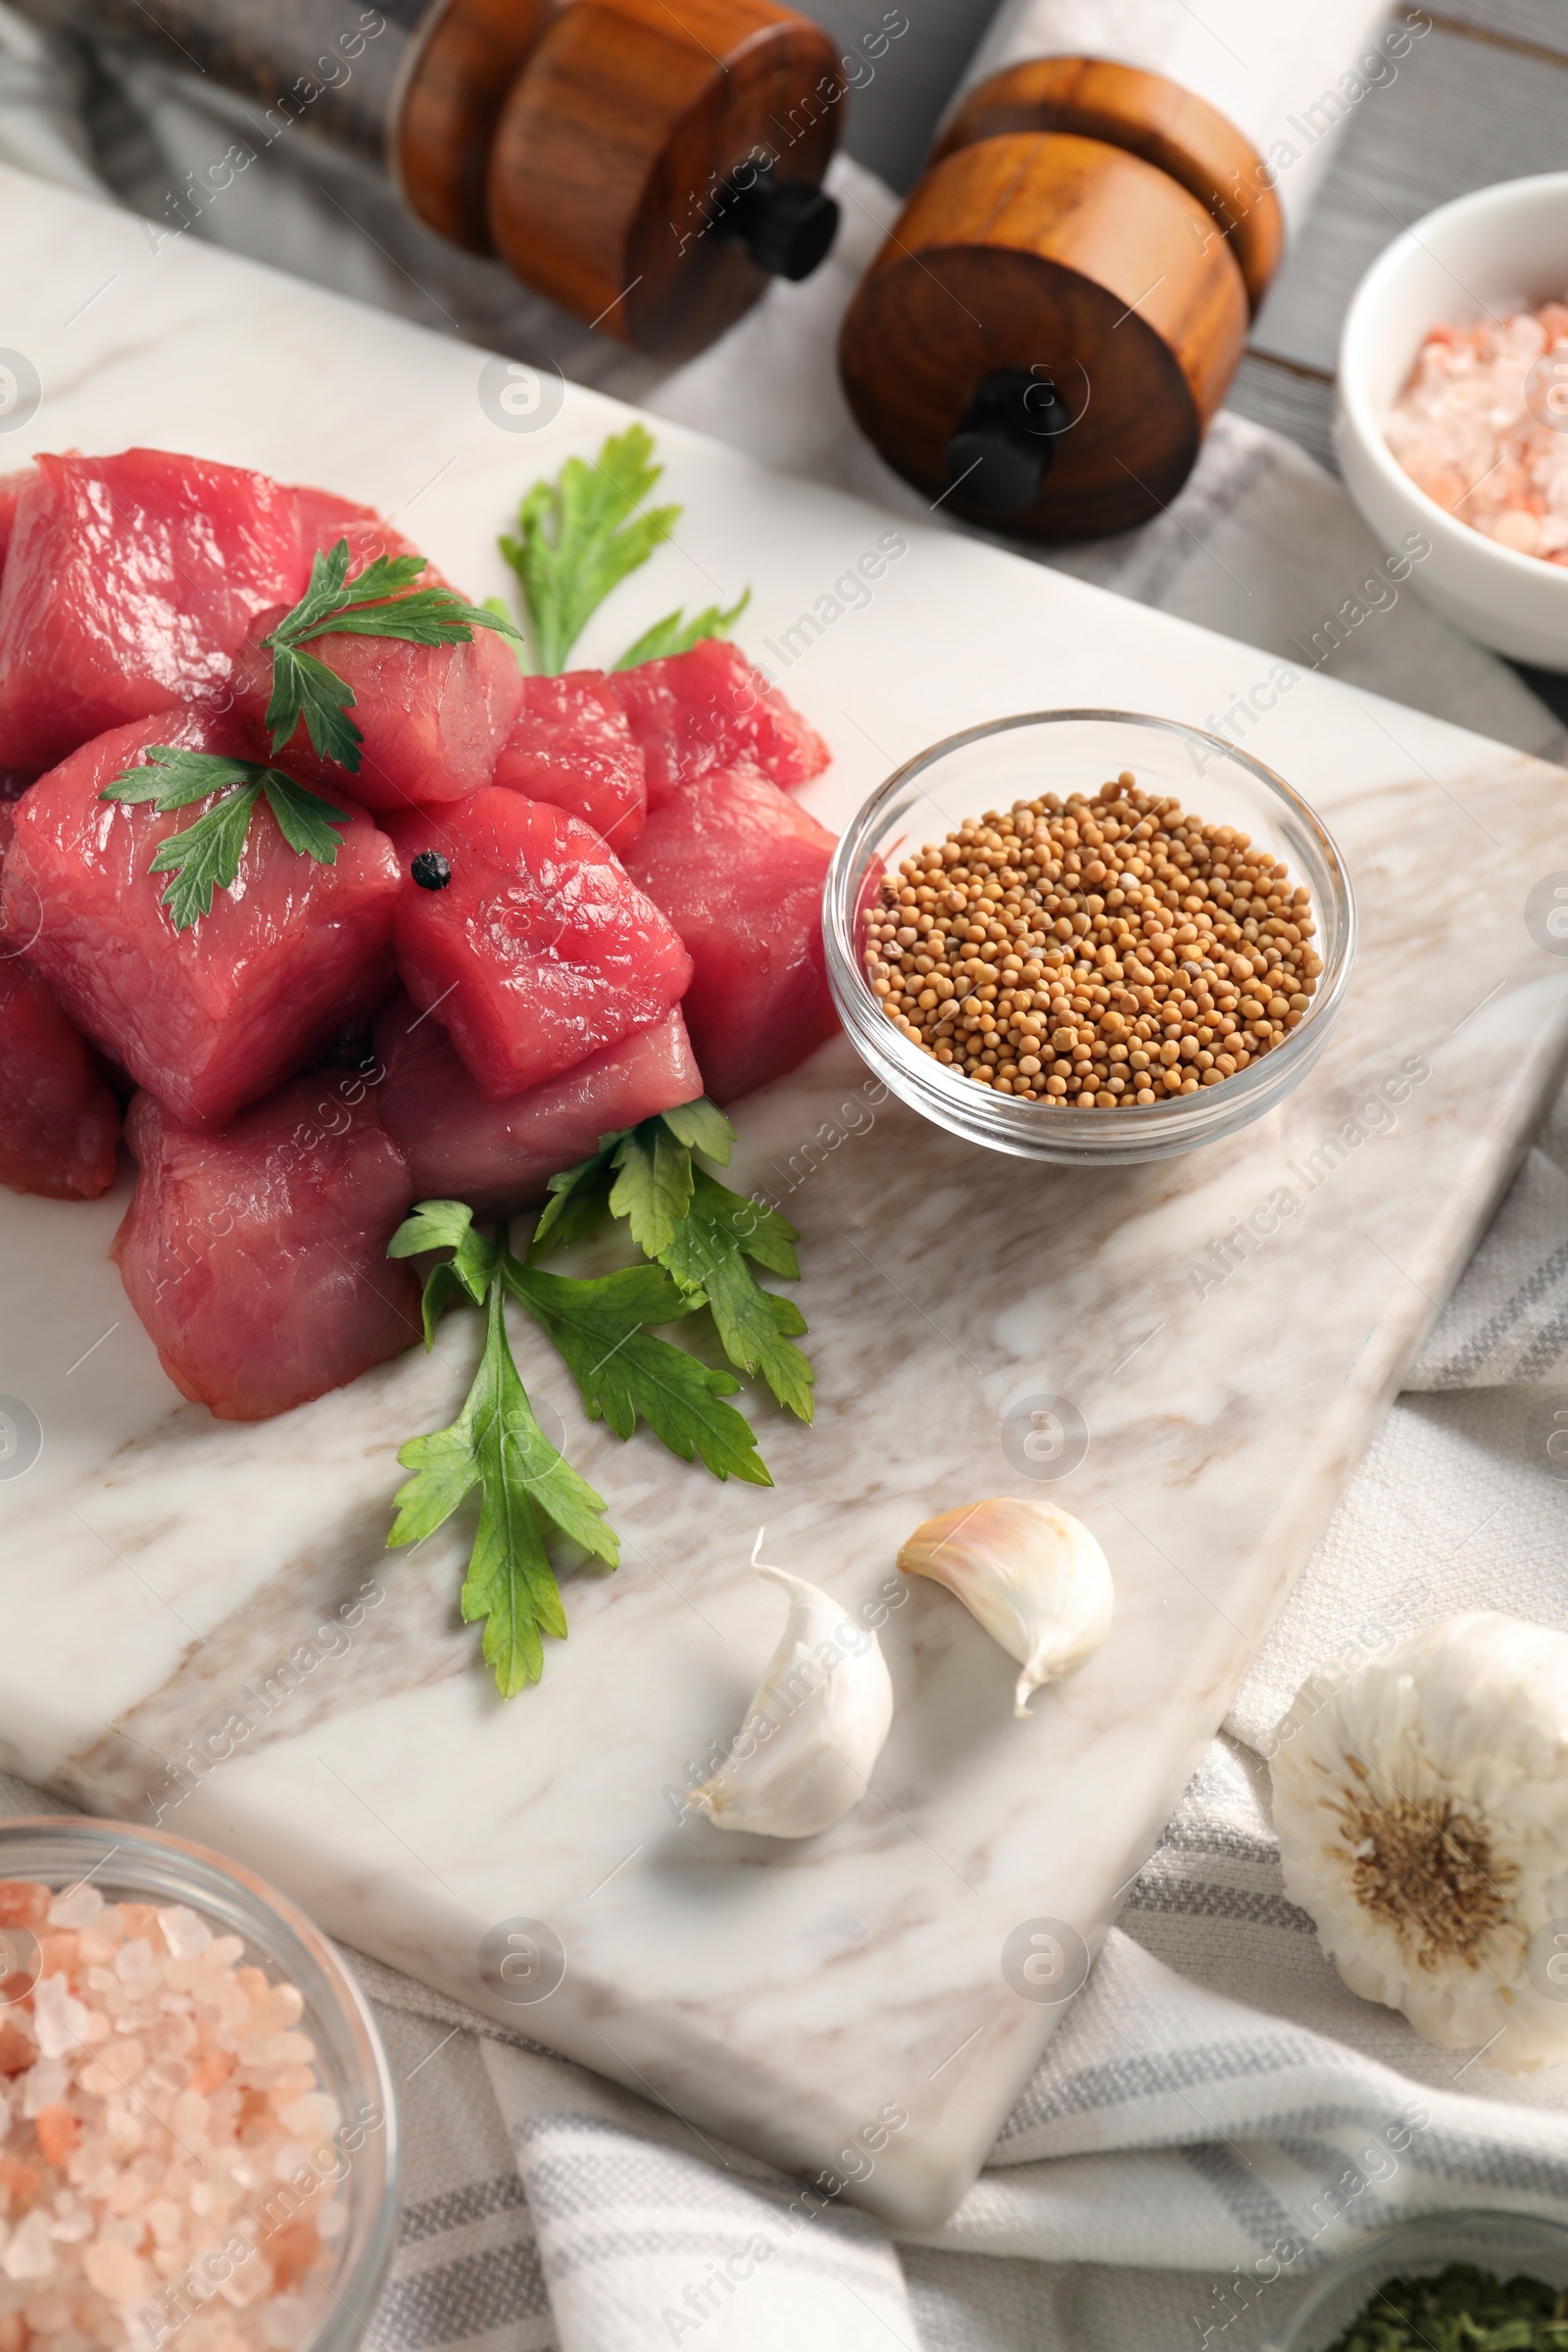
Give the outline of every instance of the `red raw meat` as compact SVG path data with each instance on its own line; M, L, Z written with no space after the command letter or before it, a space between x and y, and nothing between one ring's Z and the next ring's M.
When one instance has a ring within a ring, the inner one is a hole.
M264 804L254 814L234 893L216 892L210 914L179 934L160 903L166 879L146 871L157 845L201 813L202 803L160 816L150 806L102 802L98 791L155 743L233 755L236 733L228 720L187 710L167 712L103 735L38 781L16 807L16 836L3 878L4 918L23 931L42 921L28 956L83 1033L189 1124L216 1128L308 1062L350 1011L378 1003L400 874L391 846L361 808L340 799L348 819L335 864L326 866L290 851Z
M422 646L397 639L325 634L303 646L351 686L355 697L349 715L363 737L360 768L355 773L315 752L302 719L281 756L292 772L327 792L347 791L377 813L456 801L490 780L521 701L522 681L510 641L481 626L465 645ZM327 549L347 537L351 551L350 578L357 577L376 555L417 552L370 512L317 492L304 492L304 531ZM235 663L235 713L251 732L254 757L271 758L265 716L272 685L272 661L261 642L283 615L281 609L260 616ZM416 585L446 584L429 565Z
M686 988L693 966L675 932L592 829L565 811L491 786L427 816L399 816L387 823L406 874L393 928L399 970L410 995L448 1029L483 1096L498 1102L524 1092L612 1043L662 1020ZM427 892L406 875L416 855L430 848L451 861L449 887Z
M493 783L564 808L591 824L620 857L642 829L647 804L644 758L612 684L602 672L579 671L558 676L529 676L523 679L521 707L494 773Z
M704 777L652 813L626 863L633 878L669 916L693 956L696 974L681 1005L710 1097L723 1103L790 1071L838 1026L826 978L820 904L835 838L767 777L742 769Z
M225 1420L257 1420L284 1411L339 1387L408 1347L419 1333L418 1286L410 1269L385 1258L386 1246L412 1200L408 1164L381 1127L365 1081L341 1070L300 1078L215 1136L181 1126L150 1094L137 1095L127 1116L126 1137L140 1169L133 1200L113 1246L128 1297L176 1387Z
M4 564L14 526L17 507L23 491L37 479L37 467L28 466L0 477L0 570Z
M227 688L233 659L258 613L298 600L305 578L296 495L261 473L139 448L111 458L42 456L37 479L21 491L0 595L0 768L42 769L106 730L183 701L214 700Z
M342 538L348 538L355 559L385 553L394 556L416 552L374 509L343 498L334 493L303 484L295 487L306 570L315 553L327 553Z
M821 772L832 756L822 739L730 641L708 639L684 653L609 673L608 681L627 713L632 733L645 755L649 810L660 808L672 792L716 769L753 765L783 787L799 784Z
M25 933L0 930L0 1182L13 1190L60 1199L94 1199L114 1182L121 1122L119 1109L84 1043L66 1018L47 984L19 959L31 934L30 923ZM0 804L0 874L12 837L15 808Z
M416 1200L437 1198L463 1200L480 1216L506 1216L545 1197L549 1177L592 1153L601 1136L700 1097L704 1088L678 1006L658 1024L589 1056L564 1073L505 1102L491 1102L482 1097L446 1033L403 997L384 1010L375 1032L377 1060L386 1073L377 1098L382 1122L409 1161Z

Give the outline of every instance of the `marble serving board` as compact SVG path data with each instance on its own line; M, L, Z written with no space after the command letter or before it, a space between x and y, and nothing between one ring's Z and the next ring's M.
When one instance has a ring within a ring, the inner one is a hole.
M1526 894L1568 861L1568 782L1559 771L1355 690L1276 672L1276 704L1249 740L1321 809L1343 846L1358 896L1362 941L1341 1026L1326 1056L1281 1109L1231 1141L1163 1164L1089 1174L1036 1169L952 1142L883 1096L842 1043L739 1112L741 1181L769 1190L799 1228L819 1409L812 1429L756 1407L775 1491L718 1484L640 1436L626 1446L586 1422L544 1341L519 1330L521 1370L626 1540L621 1571L566 1579L570 1641L549 1646L543 1685L502 1705L455 1610L464 1541L450 1528L409 1556L382 1549L400 1443L450 1418L466 1385L475 1319L319 1403L258 1428L217 1424L169 1386L105 1256L125 1192L86 1208L6 1197L0 1206L0 1387L42 1430L37 1460L1 1480L0 1755L83 1805L211 1841L274 1878L335 1934L789 2168L832 2167L855 2134L884 2140L854 2194L906 2226L935 2222L968 2181L1063 2009L1034 1999L1019 1965L1043 1920L1095 1946L1324 1522L1517 1156L1568 1046L1565 968L1531 936ZM616 406L580 390L531 435L498 423L495 365L479 354L79 202L4 173L4 339L36 374L42 403L0 440L0 464L37 448L156 442L319 482L381 506L474 596L506 585L493 539L525 485L625 419ZM754 593L742 634L836 748L809 805L839 823L895 763L946 732L1016 709L1111 705L1203 720L1269 676L1271 660L969 540L910 524L661 424L667 491L686 508L674 544L595 623L582 656L605 659L670 605ZM1008 1490L1048 1494L1098 1530L1118 1585L1113 1634L1084 1673L1014 1721L1011 1664L937 1587L905 1587L882 1632L898 1711L871 1793L837 1830L798 1845L725 1836L680 1810L680 1792L736 1727L780 1627L780 1595L747 1565L761 1521L768 1556L858 1605L886 1586L901 1539L933 1510ZM518 2008L481 1975L481 1942L516 1919L545 1922L566 1969L548 1998ZM1048 1396L1087 1444L1068 1474L1040 1485L1020 1443ZM863 598L845 576L879 546L891 558Z

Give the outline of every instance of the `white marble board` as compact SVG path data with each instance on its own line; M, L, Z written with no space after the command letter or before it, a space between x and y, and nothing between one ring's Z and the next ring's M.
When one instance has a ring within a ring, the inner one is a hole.
M820 1409L812 1430L759 1412L777 1492L720 1486L640 1436L627 1447L586 1424L542 1339L518 1333L522 1370L627 1540L620 1573L568 1580L569 1642L551 1646L542 1686L502 1706L454 1609L463 1541L450 1529L410 1557L382 1551L399 1443L449 1418L464 1386L467 1330L268 1426L218 1425L169 1386L104 1254L122 1205L0 1200L0 1387L37 1413L44 1446L25 1476L0 1482L0 1752L8 1764L101 1811L146 1820L193 1740L218 1746L237 1706L257 1721L165 1821L268 1872L335 1933L787 2166L816 2169L891 2103L908 2113L855 2194L907 2225L939 2218L971 2177L1060 2011L1020 1997L1002 1976L1002 1946L1021 1922L1057 1918L1094 1943L1167 1814L1507 1175L1568 1045L1568 991L1523 919L1529 886L1568 862L1563 774L1366 694L1301 676L1250 740L1324 812L1349 859L1363 939L1343 1023L1327 1055L1283 1108L1233 1141L1173 1163L1102 1174L1045 1173L946 1141L891 1101L874 1106L845 1045L742 1110L742 1175L776 1186L810 1137L829 1138L786 1203L800 1230ZM533 436L499 429L479 401L481 355L194 245L154 245L138 223L4 173L3 339L37 368L43 404L0 450L157 442L317 481L383 507L472 595L506 585L493 537L527 480L596 444L626 413L584 391ZM835 1831L799 1846L725 1837L665 1801L711 1740L728 1740L776 1636L780 1598L746 1564L761 1518L771 1557L858 1603L888 1578L898 1543L929 1511L1020 1485L998 1435L1009 1406L1043 1391L1074 1401L1091 1437L1082 1465L1049 1490L1101 1533L1120 1593L1114 1633L1088 1670L1017 1723L1010 1664L944 1592L913 1587L883 1631L899 1707L872 1794ZM788 671L786 685L838 754L808 802L838 823L900 759L956 727L1015 709L1106 704L1202 720L1269 671L1268 659L966 539L901 523L908 553ZM893 526L883 514L661 424L668 489L687 509L676 543L593 630L584 658L608 657L661 610L755 589L742 636L759 651ZM547 1921L567 1954L560 1988L521 2011L490 1997L476 1970L485 1932L516 1916ZM1310 1155L1411 1055L1431 1074L1320 1183ZM1193 1278L1212 1243L1286 1187L1298 1207L1222 1282ZM303 1646L320 1660L268 1712L253 1695ZM377 1595L346 1636L316 1631L367 1582Z

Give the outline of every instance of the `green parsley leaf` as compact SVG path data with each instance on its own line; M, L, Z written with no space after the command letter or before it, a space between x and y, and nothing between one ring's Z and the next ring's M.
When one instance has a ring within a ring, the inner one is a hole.
M628 669L646 662L686 652L705 639L727 636L750 602L751 591L749 586L734 605L726 610L710 604L687 621L681 607L655 623L612 665L616 670Z
M678 1141L723 1166L728 1164L735 1139L735 1131L723 1113L704 1096L660 1114L668 1130Z
M549 1197L535 1227L527 1251L528 1262L533 1263L547 1247L568 1247L587 1236L609 1212L610 1196L615 1177L615 1151L629 1129L602 1135L598 1151L583 1161L549 1178Z
M389 1548L420 1542L446 1521L476 1486L480 1491L478 1522L460 1602L466 1623L484 1621L482 1649L503 1696L511 1696L542 1673L544 1633L565 1638L565 1614L546 1547L545 1530L554 1529L613 1568L618 1562L618 1541L603 1519L604 1501L551 1446L536 1422L514 1359L505 1322L505 1283L498 1278L488 1285L485 1343L477 1371L461 1415L449 1428L408 1442L397 1457L414 1475L398 1492Z
M721 1400L739 1390L739 1381L653 1334L649 1326L668 1322L691 1312L689 1303L664 1268L646 1263L591 1280L566 1279L507 1258L506 1283L557 1346L572 1374L591 1419L603 1418L621 1440L630 1439L640 1415L673 1453L688 1463L696 1450L713 1475L764 1486L772 1483L757 1451L757 1438L740 1412Z
M747 1261L750 1256L788 1276L796 1273L792 1230L778 1214L731 1193L700 1167L695 1167L690 1204L659 1257L695 1302L699 1298L709 1305L720 1340L730 1360L748 1374L760 1373L778 1401L807 1423L812 1419L814 1374L808 1358L791 1343L808 1327L794 1302L760 1287Z
M153 804L161 814L232 787L256 783L264 771L255 762L156 744L146 749L144 764L122 772L100 790L99 799L128 804Z
M567 460L556 484L538 482L526 493L519 508L516 537L503 536L500 549L518 579L533 631L541 672L559 674L590 616L615 586L643 564L670 534L681 510L674 505L649 510L644 505L664 470L652 460L654 441L643 426L636 424L606 440L595 461Z
M356 701L351 687L315 655L300 651L303 641L329 633L379 636L426 645L468 643L476 625L518 636L506 612L470 606L446 586L413 586L427 563L419 556L377 557L351 582L347 576L352 555L346 537L328 551L314 554L307 594L262 642L273 657L273 684L266 717L274 754L291 740L302 717L316 751L357 773L363 737L346 713Z
M211 911L215 889L232 889L261 786L253 784L236 786L220 796L203 815L166 840L157 850L147 869L154 874L169 872L173 875L160 902L169 908L175 932L189 928Z
M617 1172L608 1200L612 1214L628 1221L632 1240L648 1258L658 1258L673 1238L692 1199L693 1171L690 1150L671 1133L661 1117L656 1115L625 1134L615 1149L614 1161Z
M498 1263L498 1249L473 1229L471 1208L458 1201L438 1200L418 1203L391 1238L386 1253L393 1258L404 1258L450 1247L455 1257L436 1272L451 1272L472 1304L483 1304Z
M349 822L346 812L274 768L261 763L165 746L148 747L146 765L124 771L100 790L99 799L130 804L152 803L161 813L218 795L204 814L161 843L147 871L174 875L161 901L178 932L210 913L216 888L232 889L258 798L264 796L288 846L318 862L334 865L341 843L332 827Z
M692 1159L693 1150L727 1165L735 1131L715 1106L703 1098L641 1122L633 1129L601 1137L598 1152L551 1180L549 1199L527 1250L530 1265L549 1248L580 1240L609 1213L626 1220L632 1238L643 1252L672 1273L694 1308L707 1303L729 1360L746 1374L760 1374L778 1400L806 1421L811 1420L813 1373L808 1358L791 1343L808 1327L794 1303L760 1287L747 1260L787 1279L799 1279L795 1229L776 1210L730 1191Z
M267 769L262 787L270 810L289 848L325 865L334 865L341 843L333 825L348 823L347 813L278 770Z

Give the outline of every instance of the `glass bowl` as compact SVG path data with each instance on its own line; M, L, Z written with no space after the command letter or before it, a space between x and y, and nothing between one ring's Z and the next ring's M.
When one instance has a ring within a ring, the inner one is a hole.
M1354 906L1343 859L1330 834L1297 791L1247 753L1211 734L1153 715L1097 710L1068 710L1007 716L949 737L906 763L870 798L839 840L827 877L823 920L829 981L844 1027L865 1061L900 1099L949 1132L1000 1152L1044 1162L1123 1164L1166 1157L1227 1136L1272 1108L1300 1081L1325 1047L1343 1002L1353 950ZM1124 770L1134 771L1142 787L1174 797L1202 821L1235 825L1287 863L1294 883L1309 889L1322 970L1309 1011L1281 1044L1215 1086L1158 1103L1104 1109L1012 1100L953 1072L905 1038L883 1011L866 979L861 958L860 919L885 868L969 818L1049 793L1090 793Z
M1281 2331L1269 2335L1262 2352L1328 2352L1383 2283L1394 2277L1436 2276L1451 2263L1464 2263L1494 2273L1505 2280L1522 2273L1560 2289L1568 2286L1568 2227L1548 2220L1504 2212L1462 2211L1412 2220L1372 2238L1326 2268L1285 2321Z
M313 2180L271 2184L255 2192L266 2230L310 2217L312 2198L330 2183L340 2189L347 2216L331 2267L311 2274L301 2290L316 2307L294 2352L349 2352L368 2338L390 2263L396 2230L399 2153L393 2084L380 2037L365 1999L326 1939L285 1897L235 1862L173 1836L131 1825L66 1815L0 1819L0 1879L37 1881L61 1892L88 1879L107 1900L182 1904L244 1943L243 1965L259 1966L271 1982L290 1980L304 1998L300 2027L315 2042L319 2082L341 2110L342 2126L320 2148L303 2146ZM8 1985L38 1975L36 1948L24 1930L0 1927L0 1973Z

